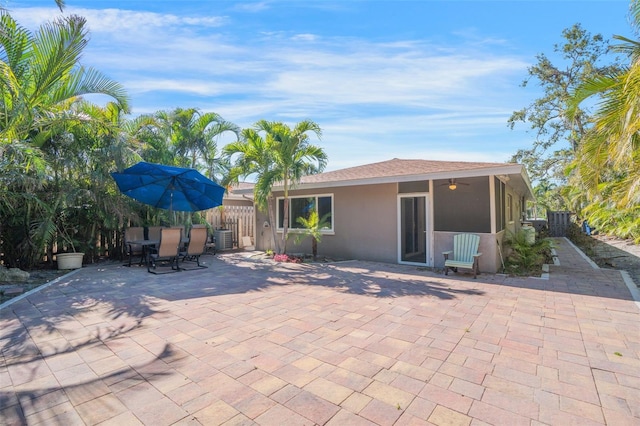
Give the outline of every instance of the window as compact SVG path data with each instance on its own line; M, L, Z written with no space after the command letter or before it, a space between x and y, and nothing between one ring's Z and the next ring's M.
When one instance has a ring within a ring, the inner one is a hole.
M506 214L508 223L509 222L513 222L513 203L512 196L511 194L507 194L506 208L507 210Z
M317 210L319 218L321 219L328 214L326 220L330 226L325 230L328 232L333 232L333 195L319 195L315 196L289 197L289 220L288 228L294 230L304 228L296 220L300 217L308 218L312 211ZM278 229L282 230L284 226L284 198L278 198L277 211L277 217Z

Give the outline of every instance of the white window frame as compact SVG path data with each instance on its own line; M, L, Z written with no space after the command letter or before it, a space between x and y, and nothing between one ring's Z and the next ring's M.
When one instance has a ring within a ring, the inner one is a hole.
M331 201L331 228L321 230L321 234L334 235L335 233L335 214L334 193L324 193L322 194L311 194L295 196L289 196L289 209L291 209L291 200L301 198L316 198L316 207L318 204L318 198L323 197L330 197ZM279 224L281 215L280 208L280 200L284 200L284 197L276 197L276 223L277 227L276 229L278 233L282 233L285 230ZM288 232L295 233L303 232L305 229L297 228L293 228L289 225ZM289 210L289 219L291 223L291 210Z

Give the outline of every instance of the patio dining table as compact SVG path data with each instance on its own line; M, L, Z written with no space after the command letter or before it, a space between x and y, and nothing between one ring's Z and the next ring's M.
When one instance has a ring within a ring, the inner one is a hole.
M143 251L141 259L139 265L142 265L143 259L145 263L148 261L149 247L154 247L159 244L160 240L133 240L128 242L131 244L137 244L141 246ZM180 241L181 246L186 246L189 242L189 237L183 237Z
M128 242L130 243L128 244L133 244L140 245L142 248L142 257L141 257L139 265L141 266L143 262L147 263L148 259L148 255L149 247L156 246L159 242L159 240L133 240Z

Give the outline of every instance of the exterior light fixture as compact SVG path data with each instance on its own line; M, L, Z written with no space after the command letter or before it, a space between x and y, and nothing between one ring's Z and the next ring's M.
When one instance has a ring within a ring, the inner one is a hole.
M455 182L453 181L451 181L448 186L449 189L453 191L454 190L458 187L457 186Z

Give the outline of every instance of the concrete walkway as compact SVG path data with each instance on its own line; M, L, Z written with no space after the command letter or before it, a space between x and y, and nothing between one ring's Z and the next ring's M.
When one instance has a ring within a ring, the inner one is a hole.
M552 266L549 280L482 274L475 280L467 274L445 276L415 267L353 261L328 265L278 264L247 258L248 253L222 254L206 258L209 269L155 276L138 267L127 268L119 265L86 267L0 310L0 424L217 425L542 425L640 425L640 310L618 271L595 269L562 238L557 241L560 266Z

